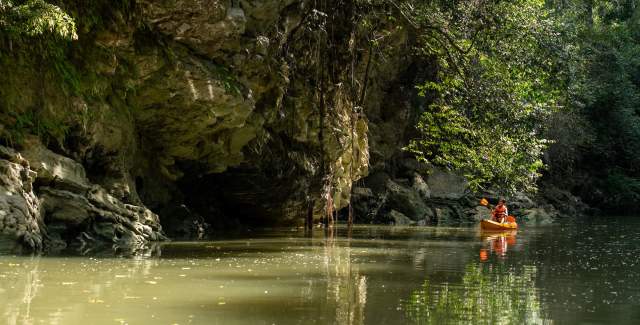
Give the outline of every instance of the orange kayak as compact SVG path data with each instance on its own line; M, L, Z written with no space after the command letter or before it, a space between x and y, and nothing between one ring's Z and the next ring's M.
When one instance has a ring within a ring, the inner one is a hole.
M481 228L485 230L508 230L517 229L517 222L512 222L500 223L490 220L488 220L484 219L486 220L481 220L480 225L481 223Z

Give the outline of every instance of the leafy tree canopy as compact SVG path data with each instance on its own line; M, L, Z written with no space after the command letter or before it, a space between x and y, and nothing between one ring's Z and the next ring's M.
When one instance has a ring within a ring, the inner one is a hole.
M618 212L637 211L640 198L640 4L635 0L564 0L554 4L557 20L561 21L566 31L576 34L571 43L572 54L568 64L568 107L571 113L558 120L565 125L567 120L580 122L556 129L549 135L558 141L551 146L549 154L550 175L549 181L571 190L592 204L613 208Z
M64 40L70 40L77 39L76 27L73 19L61 9L54 5L41 0L14 1L8 0L0 0L0 31L4 32L11 36L16 37L24 36L33 37L39 36L52 37Z
M419 32L421 43L419 51L424 55L436 58L438 67L437 79L418 86L422 95L432 99L431 104L426 107L417 127L421 134L407 148L421 160L461 172L466 176L472 189L479 190L492 186L504 192L527 191L535 190L535 182L543 165L541 158L547 142L542 136L542 121L559 106L563 96L561 75L557 73L563 48L557 45L562 37L559 26L552 18L543 1L529 0L510 1L431 1L424 3L409 3L397 4L403 14Z

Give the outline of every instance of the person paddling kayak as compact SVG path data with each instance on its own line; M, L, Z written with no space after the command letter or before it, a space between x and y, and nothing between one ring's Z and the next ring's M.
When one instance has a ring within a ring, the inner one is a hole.
M492 214L492 220L498 222L503 223L505 219L508 215L508 210L506 206L506 200L501 198L495 208L493 209Z
M482 198L480 201L480 205L485 207L491 210L491 219L486 219L480 220L481 229L490 231L501 230L514 230L518 228L515 217L508 215L508 210L506 206L506 199L500 199L498 204L495 208L491 206L486 198Z

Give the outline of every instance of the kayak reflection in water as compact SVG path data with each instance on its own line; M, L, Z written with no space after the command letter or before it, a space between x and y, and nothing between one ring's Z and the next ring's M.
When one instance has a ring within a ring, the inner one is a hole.
M483 233L481 237L484 243L484 247L480 249L480 260L484 261L488 260L490 253L497 255L499 257L503 257L505 256L509 246L514 246L516 242L516 231L505 231L497 233L495 232L488 234Z

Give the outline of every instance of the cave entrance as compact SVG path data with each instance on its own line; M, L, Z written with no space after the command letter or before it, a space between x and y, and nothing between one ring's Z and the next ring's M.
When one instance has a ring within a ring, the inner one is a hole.
M211 224L223 226L234 225L261 227L268 226L297 224L303 222L306 214L306 196L301 188L302 181L269 175L260 170L238 167L240 168L231 168L222 173L191 177L184 177L179 183L179 187L184 196L185 204Z

